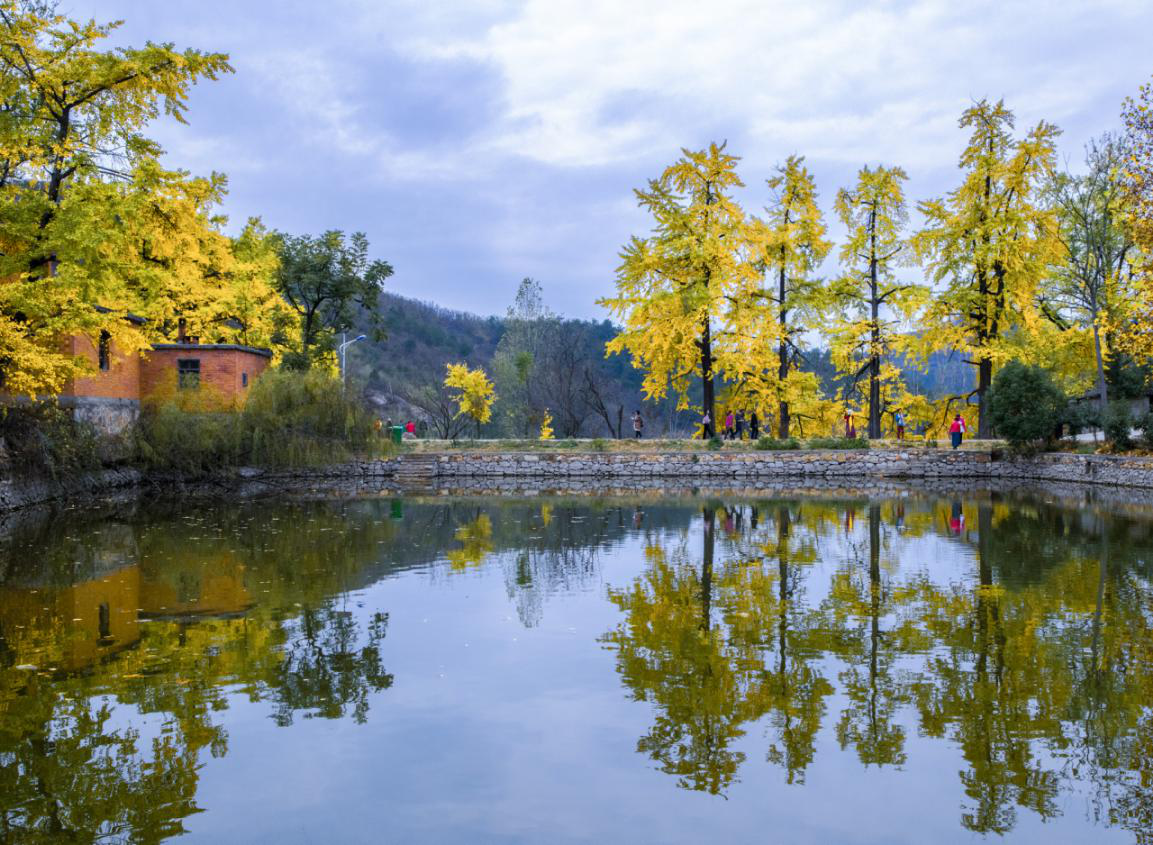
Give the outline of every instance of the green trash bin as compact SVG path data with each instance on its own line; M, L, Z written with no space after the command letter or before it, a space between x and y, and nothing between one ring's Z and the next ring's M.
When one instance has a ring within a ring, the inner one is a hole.
M393 425L390 430L391 441L396 444L401 444L403 439L403 434L404 430L402 426Z

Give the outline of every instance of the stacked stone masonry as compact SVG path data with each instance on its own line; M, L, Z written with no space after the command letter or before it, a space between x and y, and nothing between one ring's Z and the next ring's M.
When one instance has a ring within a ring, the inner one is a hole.
M1027 483L1031 485L1101 485L1116 489L1153 490L1153 457L1051 454L1022 459L976 451L872 450L868 451L727 452L709 453L571 453L555 454L456 452L415 454L377 460L291 470L242 469L236 477L216 480L213 488L219 496L222 482L231 491L251 488L254 493L297 492L338 487L351 482L354 488L367 491L396 487L434 487L464 491L498 489L506 482L520 482L523 489L563 487L567 482L588 483L606 488L658 484L668 490L736 484L746 489L773 487L800 479L816 484L844 479L856 489L882 492L891 481L922 480L936 484ZM0 481L0 512L78 494L93 495L152 482L176 490L182 479L154 479L125 468L62 482L28 482ZM421 464L419 474L401 468L406 462Z
M460 452L439 454L433 470L422 468L422 477L446 481L499 478L534 479L665 479L690 488L697 481L721 479L769 480L777 478L986 479L1022 480L1101 484L1153 488L1153 457L1053 454L1020 458L975 451L928 450L806 451L789 452L647 453L566 453L556 454ZM383 479L406 474L398 468L416 455L285 473L252 472L262 477L286 477ZM428 454L419 454L422 463L428 461Z

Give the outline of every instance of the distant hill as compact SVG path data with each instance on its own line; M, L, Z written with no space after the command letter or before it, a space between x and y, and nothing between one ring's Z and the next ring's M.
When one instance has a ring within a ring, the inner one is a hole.
M352 348L349 357L349 381L360 386L382 414L398 419L422 416L406 399L423 386L439 385L444 376L446 364L461 362L492 372L493 359L507 323L503 317L482 317L387 293L380 296L379 309L387 336L383 341L365 341ZM622 411L626 421L634 408L642 409L650 436L670 432L686 433L695 421L695 415L677 413L672 402L642 403L642 374L632 367L627 356L604 357L604 345L616 333L611 321L564 320L564 324L589 366L594 367L600 383L607 387L606 403L611 406L613 420ZM934 353L923 369L906 371L911 388L935 398L964 393L972 388L973 370L957 355ZM806 368L819 374L827 391L835 392L838 380L826 349L809 350ZM593 413L580 428L583 436L609 436L608 426ZM368 332L367 320L361 330Z
M350 356L349 376L373 393L388 394L443 378L446 364L464 362L472 366L489 367L504 329L504 320L494 317L482 317L391 294L381 294L379 308L386 336L381 342L361 342Z

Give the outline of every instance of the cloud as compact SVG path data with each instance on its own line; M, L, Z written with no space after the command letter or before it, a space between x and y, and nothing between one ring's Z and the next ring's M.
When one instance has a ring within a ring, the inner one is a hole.
M1136 39L1118 32L1151 22L1147 3L1096 4L934 0L897 2L727 0L708 4L687 0L527 0L514 17L453 39L429 34L402 43L405 53L430 59L468 59L498 68L504 83L503 106L489 148L559 166L591 167L648 157L670 146L670 138L701 145L703 131L740 135L749 147L810 150L821 157L853 162L881 156L915 165L939 160L957 141L947 133L959 110L973 98L1005 96L1031 116L1042 106L1052 121L1074 117L1103 93L1118 65L1118 39L1132 43L1128 64L1138 72L1144 59ZM615 105L623 101L638 104L634 114Z
M712 0L363 0L201 0L194 5L136 0L66 0L68 13L127 20L118 42L138 44L149 39L230 52L237 74L196 88L188 126L160 123L154 128L176 166L229 172L231 192L226 208L236 222L257 213L274 226L306 232L338 228L367 231L376 252L396 265L395 289L452 306L499 314L525 274L541 279L553 308L576 315L604 316L592 303L610 290L619 246L647 225L633 203L632 190L673 160L681 149L728 138L748 187L741 197L753 211L767 201L762 179L789 153L802 153L817 176L824 204L865 163L901 164L910 172L909 195L916 200L950 189L963 139L956 118L973 99L1004 97L1024 127L1044 118L1063 126L1062 153L1075 160L1088 137L1116 126L1120 102L1153 72L1146 43L1153 24L1150 0L1053 0Z

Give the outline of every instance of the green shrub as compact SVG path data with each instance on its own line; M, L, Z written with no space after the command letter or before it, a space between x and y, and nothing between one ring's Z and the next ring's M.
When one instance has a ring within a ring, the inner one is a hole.
M1114 451L1124 451L1133 447L1131 433L1133 425L1128 401L1118 400L1109 403L1103 418L1102 426L1106 439Z
M713 450L715 450L723 448L723 440L719 437L714 436L707 441L706 448Z
M33 403L0 407L0 456L15 476L57 476L93 470L99 467L99 438L94 428L87 423L77 422L71 412L52 403Z
M313 465L347 460L357 455L375 454L389 450L387 438L375 430L375 417L359 402L345 395L339 381L320 371L299 372L280 370L265 373L255 384L242 411L232 411L193 406L183 396L149 406L142 415L137 435L137 448L140 459L149 467L192 475L202 475L246 465L279 467Z
M608 445L607 441L602 438L596 438L592 440L590 445L593 450L598 452L602 452L606 450Z
M862 437L855 438L839 437L831 437L829 438L811 438L807 440L805 446L809 449L834 450L869 449L869 441Z
M795 450L801 448L798 440L792 437L781 439L766 436L758 439L755 444L756 450L766 450L770 451L783 450Z
M1153 409L1139 418L1137 422L1137 428L1142 432L1142 440L1144 448L1149 449L1153 449Z
M1011 362L1002 367L993 380L988 396L988 411L992 425L999 436L1005 439L1014 450L1023 450L1053 439L1064 416L1067 400L1062 390L1056 385L1047 370L1018 362Z
M1084 431L1102 428L1102 418L1099 405L1095 402L1076 402L1068 405L1063 415L1063 421L1071 436L1076 436Z
M259 465L290 465L313 464L346 459L354 455L378 451L388 441L375 430L375 417L363 403L345 394L340 381L321 371L313 370L303 374L290 371L275 371L267 373L254 385L242 414L246 436L250 438L250 462Z

